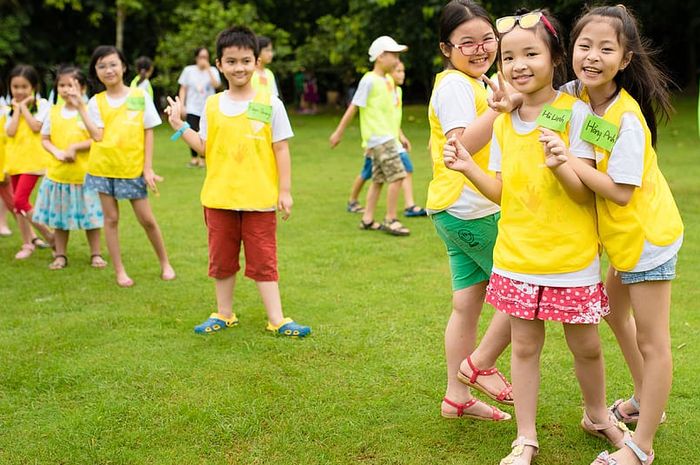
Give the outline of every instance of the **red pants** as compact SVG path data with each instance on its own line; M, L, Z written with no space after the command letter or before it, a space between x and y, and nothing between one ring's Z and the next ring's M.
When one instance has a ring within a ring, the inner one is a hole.
M12 186L14 193L13 198L14 208L14 212L24 214L30 212L33 208L29 200L32 192L36 184L41 177L40 175L27 174L11 175Z

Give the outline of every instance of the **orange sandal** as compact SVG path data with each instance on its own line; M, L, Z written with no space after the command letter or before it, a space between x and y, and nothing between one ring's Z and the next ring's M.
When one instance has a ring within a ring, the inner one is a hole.
M496 367L484 370L481 370L475 367L469 355L466 360L472 372L471 376L467 376L461 369L457 372L457 377L460 382L483 393L493 400L506 405L514 405L514 400L506 398L512 393L512 386L501 372ZM484 386L478 382L478 376L489 376L491 375L497 375L504 382L505 386L500 392L496 393L491 392Z
M486 421L492 421L496 422L501 421L505 421L511 419L511 415L485 403L476 398L473 397L465 403L457 403L452 401L445 397L442 401L458 410L454 413L449 413L441 410L441 415L445 418L449 418L451 419L464 417L477 420ZM484 404L491 408L492 412L492 416L484 416L476 415L465 412L468 409L472 407L479 402Z

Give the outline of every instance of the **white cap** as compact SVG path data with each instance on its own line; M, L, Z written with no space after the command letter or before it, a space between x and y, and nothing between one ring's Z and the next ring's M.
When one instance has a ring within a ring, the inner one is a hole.
M382 53L387 52L404 52L409 48L405 45L399 44L392 38L388 36L381 36L373 41L369 48L369 58L371 62L374 62Z

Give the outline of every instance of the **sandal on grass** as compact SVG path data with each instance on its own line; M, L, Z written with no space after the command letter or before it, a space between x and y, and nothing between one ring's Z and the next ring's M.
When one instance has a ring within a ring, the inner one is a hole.
M219 331L238 325L239 321L234 312L230 318L227 318L216 312L211 314L209 318L206 321L199 325L195 326L194 332L198 334L207 334Z
M473 397L465 403L460 403L454 402L446 397L442 401L458 410L455 412L446 412L441 409L441 417L452 419L457 418L467 418L484 421L493 421L495 422L508 420L512 418L508 413L504 412L493 406L486 404L478 399ZM491 409L491 416L483 416L469 413L466 411L478 403L482 403Z
M20 260L26 259L30 257L33 253L35 249L35 248L34 244L23 244L20 250L16 253L15 258L15 259Z
M65 268L68 264L67 256L60 254L56 254L53 261L47 266L51 270L60 270Z
M610 413L606 422L597 424L592 421L584 409L583 417L581 421L581 427L588 433L592 435L606 440L618 449L624 447L626 441L630 441L632 437L630 431L624 423L616 418L614 414ZM622 433L622 437L615 441L612 440L606 431L612 428L614 428Z
M460 369L457 374L457 377L460 382L483 393L493 400L506 405L515 405L511 396L512 392L512 386L505 377L496 367L484 370L480 370L472 362L469 355L466 360L471 370L471 375L468 375ZM495 392L488 390L485 386L478 382L479 376L490 376L495 374L501 379L505 386L500 392Z
M651 465L654 460L655 455L653 450L646 454L632 439L625 441L625 445L633 452L641 465ZM618 461L607 452L609 451L604 451L598 455L595 461L590 464L592 465L618 465Z
M36 237L31 240L31 242L36 248L45 249L52 247L42 239L38 237Z
M500 461L500 465L529 465L531 461L524 458L523 455L526 447L530 447L534 448L533 455L530 457L533 458L538 455L539 449L539 445L537 441L529 439L524 436L519 436L511 445L512 449L509 455L504 458Z
M346 208L346 211L350 213L364 213L365 210L363 206L356 200L354 201L348 201Z
M92 254L90 258L90 265L94 268L104 268L107 266L107 262L104 259L101 254Z
M365 223L362 219L358 228L362 230L377 231L383 230L383 225L373 220L369 222Z
M404 216L409 217L414 217L427 216L427 213L425 209L421 207L416 205L411 206L404 209Z
M609 409L615 416L618 420L628 424L636 424L639 419L640 404L633 395L628 401L636 411L631 413L627 413L622 410L621 406L625 401L622 399L617 399ZM662 412L661 418L659 424L664 423L667 419L666 412Z
M302 338L311 333L311 327L299 324L290 318L284 318L280 324L276 326L269 322L267 325L266 330L275 334L275 335L296 338Z
M407 236L410 234L410 230L400 223L398 219L395 218L391 220L387 219L383 220L385 221L381 225L384 231L391 235L398 236Z

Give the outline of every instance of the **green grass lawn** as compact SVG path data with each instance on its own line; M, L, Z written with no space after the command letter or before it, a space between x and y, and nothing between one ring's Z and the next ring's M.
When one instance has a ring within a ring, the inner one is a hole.
M492 423L442 419L438 411L445 384L443 333L450 310L450 276L444 248L427 219L405 219L412 232L407 239L358 230L359 216L344 212L350 185L362 164L357 123L349 128L341 145L331 152L326 141L341 115L293 116L293 192L295 203L291 219L279 227L280 282L286 314L313 327L314 335L304 340L282 340L265 333L265 315L255 287L248 279L239 279L235 303L241 326L212 336L196 336L192 329L215 309L213 284L207 276L207 245L198 193L205 172L185 168L189 156L184 144L169 142L170 129L157 130L155 169L165 177L160 197L150 197L179 279L162 283L156 258L127 204L123 202L121 232L124 262L136 285L133 289L117 289L112 270L91 270L84 235L75 233L69 246L69 268L59 272L47 270L50 252L41 250L22 263L12 258L20 244L17 234L0 242L0 464L454 464L467 465L494 464L508 453L516 422ZM700 189L694 99L682 99L672 123L660 134L660 161L684 217L686 233L673 294L672 323L675 380L668 410L669 420L659 431L656 448L659 465L697 463L700 450L695 440L700 430L695 414L700 408L697 394L700 383L698 334ZM560 325L548 323L538 424L542 451L536 464L588 464L607 444L581 431L582 402ZM426 150L428 127L425 106L406 108L404 131L412 141L417 202L424 204L431 168ZM631 394L631 381L609 328L601 324L607 364L609 401ZM509 373L509 354L504 354L499 367ZM481 330L494 310L486 306Z

